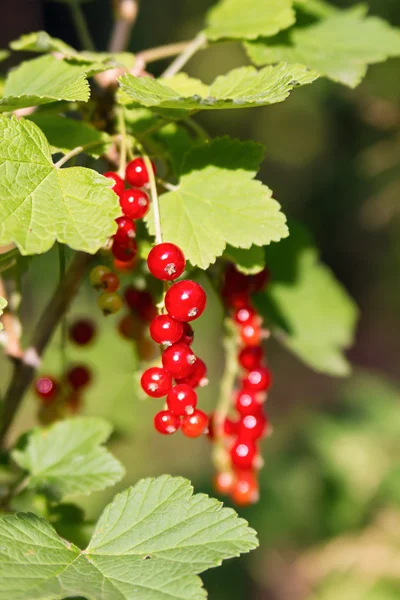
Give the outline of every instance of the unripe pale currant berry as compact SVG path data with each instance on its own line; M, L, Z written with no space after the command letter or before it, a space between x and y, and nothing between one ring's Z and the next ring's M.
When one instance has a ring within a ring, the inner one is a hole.
M267 420L265 416L261 413L254 415L247 415L242 417L239 423L238 428L238 435L240 439L247 440L251 440L255 441L261 438L264 434L266 430L267 424Z
M256 477L256 475L251 471L238 472L236 481L232 487L231 494L232 499L236 505L244 507L257 503L259 499L259 489Z
M76 365L69 369L66 375L67 380L73 389L80 389L87 386L90 382L92 378L91 372L86 366L82 365Z
M119 196L121 196L125 189L125 185L124 180L117 174L119 173L111 172L105 172L103 175L108 178L113 180L115 182L113 186L112 187L113 191Z
M156 430L160 433L164 435L170 435L174 433L179 429L180 425L180 421L179 417L174 414L171 411L165 410L157 413L154 418L154 425Z
M244 388L251 391L258 392L267 391L270 387L272 383L272 374L270 370L265 367L261 366L249 372L247 376L243 379L242 384Z
M134 258L137 252L137 243L135 239L130 239L128 244L121 245L114 240L111 250L114 257L120 261L125 262L129 262L133 258Z
M263 405L257 398L257 393L244 389L237 394L235 406L237 411L241 416L252 415L257 415L262 411Z
M125 216L123 216L116 219L117 227L118 227L116 232L114 235L114 239L120 246L129 245L131 239L134 239L136 236L136 224L132 219Z
M87 319L79 319L72 324L69 330L69 336L70 340L74 342L78 345L84 346L88 344L92 341L95 334L95 326L93 322Z
M208 384L207 373L207 369L205 364L203 360L197 358L195 363L195 367L193 371L190 375L185 378L176 378L177 383L184 383L194 388L199 386L204 388Z
M229 495L231 492L235 482L235 477L233 473L229 471L221 472L216 474L214 478L214 487L218 494L223 495Z
M150 334L153 340L159 344L171 345L179 341L183 334L183 324L166 314L156 316L150 324Z
M108 292L114 292L118 290L120 285L120 281L118 276L114 273L110 272L109 273L105 273L101 278L101 289Z
M150 396L156 398L160 398L167 395L172 387L172 378L170 374L162 368L158 367L151 367L142 374L141 381L141 385L144 391Z
M241 470L252 470L257 454L257 448L253 440L244 439L239 438L233 445L230 452L232 464L237 468Z
M150 203L148 195L143 191L139 189L133 188L134 189L125 190L120 199L120 205L123 212L126 217L133 219L140 219L144 217L148 211Z
M103 312L104 316L108 316L119 312L123 306L123 301L121 297L117 293L113 292L105 292L99 297L97 302L98 306L101 310Z
M183 434L187 437L191 438L195 438L207 433L208 429L208 424L209 420L207 415L203 411L196 409L192 414L188 414L183 417L181 421L181 429Z
M197 395L193 388L186 384L177 384L169 392L167 398L167 405L170 411L179 416L183 416L189 414L193 414L197 404Z
M239 363L244 369L248 370L252 370L260 366L263 356L263 352L261 346L249 346L244 348L239 352L238 359Z
M95 267L90 271L89 279L90 283L94 288L98 290L102 288L101 281L102 277L106 274L110 273L111 271L107 266L101 265L99 265Z
M236 323L240 325L246 325L252 323L254 318L256 314L255 309L250 306L245 306L247 307L238 308L235 312L233 317Z
M252 322L248 323L241 328L240 336L242 341L245 346L259 346L261 342L261 326L254 319Z
M136 158L127 164L125 176L126 181L131 185L135 187L142 187L149 182L149 176L145 162L142 158ZM155 165L152 163L153 172L155 173L156 171Z
M179 321L187 322L198 318L204 311L206 304L206 295L204 290L198 283L188 280L180 281L172 285L167 292L165 298L165 305L168 313L174 318Z
M172 377L181 379L189 376L195 369L196 357L190 348L184 344L176 343L169 347L163 352L162 359L163 367Z
M183 252L175 244L164 242L153 247L148 256L147 262L150 273L159 280L170 281L177 279L184 271L186 262Z
M36 379L34 386L35 393L40 400L45 404L51 404L56 398L58 394L59 390L59 383L54 377L50 376L41 376Z

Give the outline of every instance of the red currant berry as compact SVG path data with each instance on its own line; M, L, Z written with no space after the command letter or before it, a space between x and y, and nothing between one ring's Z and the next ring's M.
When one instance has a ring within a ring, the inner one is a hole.
M231 307L237 309L244 308L249 305L249 296L247 292L235 292L227 294L225 290L223 290L222 295L226 304Z
M177 383L184 383L194 388L199 386L204 388L208 384L207 373L207 369L205 363L201 359L197 358L195 363L195 367L192 373L186 378L176 379Z
M141 385L144 391L150 396L154 398L160 398L167 395L172 387L172 376L160 367L151 367L142 374L141 381Z
M105 292L99 297L97 302L98 306L102 311L104 316L108 316L114 314L118 312L122 309L123 305L123 301L121 297L117 293L113 292Z
M128 163L126 169L125 178L128 183L133 186L138 187L142 187L149 182L149 176L145 162L143 158L136 158ZM155 174L156 169L154 164L152 163L153 170Z
M249 294L251 290L251 278L241 273L236 269L234 265L229 265L225 273L224 289L225 295L229 296L230 294L240 292Z
M228 472L221 472L216 475L214 479L214 487L217 493L221 495L229 495L232 489L235 482L235 477L232 472L226 471Z
M115 182L113 186L112 185L112 190L119 196L121 196L125 189L125 185L124 181L117 173L113 172L105 172L103 175L108 178L113 180Z
M120 271L127 272L134 271L137 265L138 261L138 258L139 257L135 256L128 261L121 261L117 259L115 259L115 257L113 262L115 270Z
M239 354L238 359L239 363L244 369L248 370L252 370L260 366L263 356L263 352L261 346L249 346L242 349Z
M198 283L188 280L180 281L172 285L167 292L165 298L165 305L168 312L172 317L179 321L191 321L198 318L204 311L206 304L206 295L204 290Z
M261 329L260 325L254 322L255 320L243 326L241 333L241 339L243 343L247 346L259 346L261 341Z
M236 505L244 507L257 503L259 499L259 489L255 474L249 470L244 472L238 473L236 481L232 487L231 494L232 499Z
M59 385L56 379L50 376L41 376L35 381L34 388L36 395L41 399L44 404L51 404L56 398L58 394L59 390Z
M195 370L196 357L190 348L184 344L176 343L169 347L163 352L162 359L163 367L172 377L180 379L187 377Z
M116 219L116 222L118 227L116 232L114 235L114 239L119 246L129 245L131 240L136 237L136 225L134 221L126 216L123 216Z
M195 409L192 414L188 414L183 417L181 423L181 427L183 434L187 437L191 438L195 438L207 433L208 427L208 417L203 411Z
M176 415L169 411L165 410L157 413L154 418L154 425L156 430L160 433L164 435L170 435L174 433L179 429L180 425L180 419Z
M193 329L189 323L185 322L183 324L183 334L180 340L179 341L189 346L193 343L194 339L194 333Z
M244 440L239 438L232 447L230 452L231 456L232 464L237 468L243 470L248 470L252 469L255 460L257 455L257 448L254 442L250 440Z
M79 319L72 324L69 330L69 339L77 344L84 346L91 342L95 334L95 328L94 323L88 320L84 319Z
M186 384L178 384L173 387L168 394L167 399L168 409L178 416L183 416L187 414L193 414L197 404L197 395L193 388Z
M252 323L254 317L255 317L256 313L254 309L250 306L239 308L235 311L234 318L235 322L239 324L240 325L246 325Z
M133 312L137 312L140 318L145 321L152 321L157 315L157 310L153 303L152 295L149 292L138 290L132 286L129 286L125 288L124 294L125 300L128 306Z
M266 266L262 271L255 275L251 275L251 283L252 289L254 292L258 292L264 289L268 283L270 279L270 272Z
M150 324L150 334L153 340L159 344L171 345L179 341L183 334L183 324L166 314L163 314L156 317Z
M224 435L231 437L237 435L238 425L238 421L236 421L228 417L227 417L224 422Z
M246 378L243 379L243 387L248 390L256 392L267 391L270 387L272 383L272 374L269 369L261 366L249 372Z
M102 277L106 274L110 273L112 271L106 266L102 265L98 265L91 270L89 277L90 283L94 288L99 290L102 288L101 281Z
M170 281L177 279L184 271L186 262L184 255L180 248L174 244L170 243L160 243L152 248L148 256L147 262L150 273L159 280Z
M133 258L134 258L137 252L137 243L135 239L131 239L128 244L121 245L114 240L111 251L114 257L120 261L125 262L129 262Z
M120 281L118 276L115 274L111 272L107 273L105 273L101 278L101 288L105 291L110 292L114 292L118 290L120 285Z
M264 435L267 425L267 421L263 414L261 413L255 415L247 415L242 418L239 423L238 428L238 436L242 439L251 440L255 441L259 439Z
M66 376L69 383L73 389L78 389L82 388L86 386L91 382L92 376L90 370L86 366L82 365L78 365L73 367L68 371Z
M252 415L257 415L262 411L263 405L262 403L258 401L256 392L247 391L246 389L239 392L236 398L236 409L241 416Z
M120 199L120 204L123 212L126 217L133 219L140 219L144 217L148 211L150 203L148 195L143 191L139 189L133 188L134 189L125 190Z

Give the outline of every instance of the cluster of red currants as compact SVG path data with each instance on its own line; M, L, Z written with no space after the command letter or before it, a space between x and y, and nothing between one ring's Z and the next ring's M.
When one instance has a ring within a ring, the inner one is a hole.
M34 392L39 399L41 404L38 415L39 420L44 424L49 424L65 416L65 413L76 413L81 409L83 402L83 393L92 380L92 374L90 369L86 365L80 364L76 364L67 368L66 371L60 379L50 375L42 375L37 378L34 383ZM80 346L85 346L91 342L95 334L95 330L94 326L90 321L83 319L79 319L72 324L69 330L69 337L70 341Z
M227 270L222 294L228 306L240 340L238 358L240 388L235 394L233 409L235 413L233 418L227 418L223 426L229 467L216 475L215 484L220 493L230 495L236 504L244 506L257 502L259 495L257 476L257 471L262 465L262 459L259 453L258 441L269 431L268 419L263 409L267 394L272 382L272 375L267 366L261 342L263 336L262 319L253 306L251 300L251 294L259 291L267 285L268 277L267 269L254 276L245 276L238 272L234 267L230 266Z
M155 415L154 422L155 429L162 434L173 434L180 428L185 436L193 438L206 433L208 429L208 416L202 411L196 408L198 399L195 388L206 384L206 367L203 361L196 356L191 349L194 333L190 323L202 314L206 305L206 295L204 290L198 283L188 280L181 280L173 284L166 290L162 312L150 322L150 334L153 340L161 346L162 354L162 367L151 367L144 372L141 378L142 389L151 397L156 398L166 397L166 408ZM182 250L172 243L163 242L153 247L149 254L147 262L150 273L159 280L170 282L181 276L185 268L186 262Z

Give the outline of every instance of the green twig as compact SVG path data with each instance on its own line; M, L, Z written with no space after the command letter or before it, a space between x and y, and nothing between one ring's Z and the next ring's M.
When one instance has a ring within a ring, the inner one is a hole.
M95 46L92 37L88 28L86 20L79 2L79 0L68 0L68 4L70 9L72 19L79 39L82 46L83 50L91 51L95 51Z
M118 126L120 137L120 160L118 173L124 180L125 176L126 167L127 149L127 137L125 120L124 109L123 107L118 107Z

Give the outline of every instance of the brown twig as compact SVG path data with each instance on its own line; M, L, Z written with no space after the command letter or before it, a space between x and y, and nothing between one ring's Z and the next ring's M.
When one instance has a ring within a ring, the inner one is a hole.
M40 363L40 359L58 324L70 305L79 288L81 281L85 273L92 256L78 251L73 259L67 271L64 279L60 282L48 304L45 308L34 330L29 347L20 359L16 361L13 375L4 399L1 418L0 437L0 446L4 446L5 438L26 392L32 382L35 371Z
M0 276L0 296L7 300L8 304L2 317L2 323L4 327L4 345L6 354L12 358L19 359L23 356L23 351L20 344L21 326L18 317L13 313L12 303L10 303L6 289L2 278Z
M137 18L139 10L139 4L138 0L114 0L116 18L110 39L108 48L110 53L116 53L124 51L128 46L131 32Z

